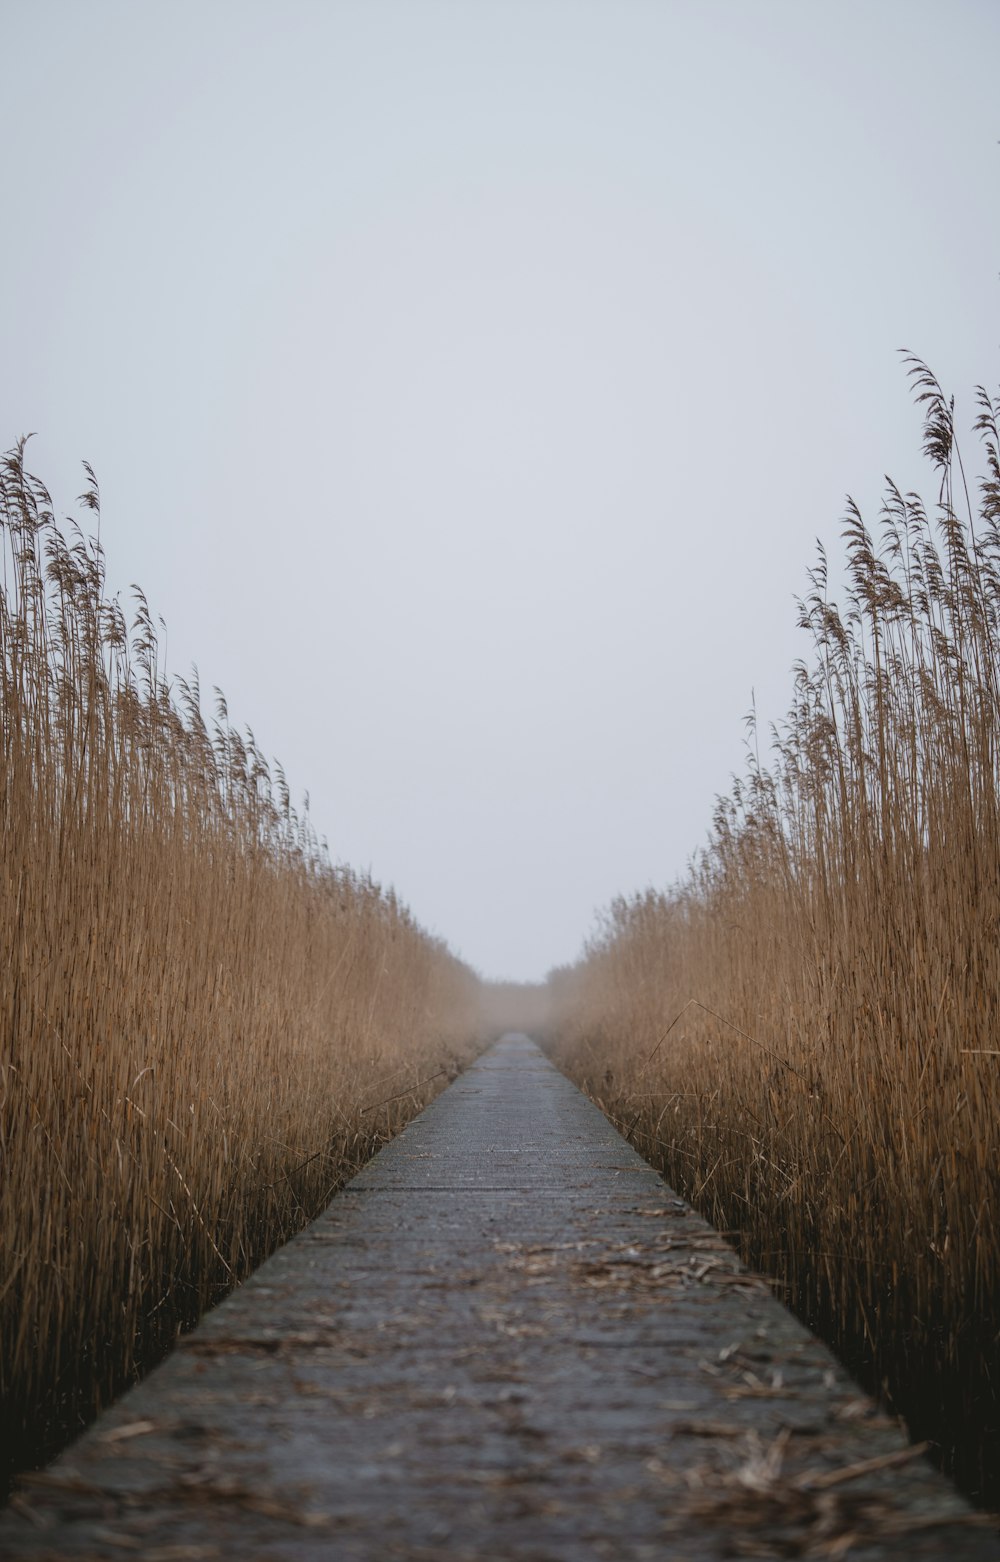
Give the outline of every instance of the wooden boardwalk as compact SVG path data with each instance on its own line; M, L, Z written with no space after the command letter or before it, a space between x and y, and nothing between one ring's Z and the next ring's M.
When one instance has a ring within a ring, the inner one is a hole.
M0 1517L2 1558L285 1559L412 1559L416 1562L572 1562L735 1557L1000 1558L993 1530L974 1523L950 1486L907 1450L896 1426L879 1415L827 1353L738 1261L723 1240L679 1199L526 1037L501 1040L375 1159L316 1222L272 1258Z

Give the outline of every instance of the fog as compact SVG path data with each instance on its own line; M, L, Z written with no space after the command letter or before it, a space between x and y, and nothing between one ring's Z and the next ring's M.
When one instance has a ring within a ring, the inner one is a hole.
M282 762L334 856L393 884L421 920L487 976L531 979L574 957L610 897L676 879L707 834L715 796L743 764L744 716L755 698L763 723L783 715L803 643L794 608L819 536L834 553L848 491L874 522L884 473L930 492L898 348L917 350L958 398L959 425L969 422L973 384L997 382L1000 9L990 0L943 6L908 0L823 7L741 0L398 0L129 2L5 0L1 123L5 149L0 441L34 430L29 462L70 512L87 458L98 472L111 589L139 582L168 625L170 669L225 689L232 715Z

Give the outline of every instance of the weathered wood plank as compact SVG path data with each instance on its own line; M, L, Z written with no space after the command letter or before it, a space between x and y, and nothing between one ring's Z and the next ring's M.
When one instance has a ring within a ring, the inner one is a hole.
M548 1562L781 1555L976 1559L1000 1556L992 1531L975 1524L951 1486L907 1452L899 1429L876 1412L828 1353L737 1261L726 1243L675 1195L526 1037L506 1037L389 1145L302 1235L282 1249L0 1517L0 1555L13 1558L142 1556L152 1562L199 1558L532 1559Z

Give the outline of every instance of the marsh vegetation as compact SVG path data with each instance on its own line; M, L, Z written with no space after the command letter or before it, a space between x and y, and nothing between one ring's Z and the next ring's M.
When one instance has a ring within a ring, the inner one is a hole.
M931 502L889 485L876 526L848 509L841 605L834 600L826 558L819 554L800 613L810 650L796 670L792 706L762 759L752 733L745 773L718 803L709 842L685 880L669 893L649 892L615 902L581 963L552 977L556 1053L631 1138L706 1215L737 1235L747 1262L778 1278L785 1298L908 1420L913 1434L936 1440L944 1464L983 1500L1000 1506L1000 1027L1000 402L976 392L974 429L982 459L978 478L967 477L955 436L953 405L924 364L910 357L907 364L924 418L924 450L934 475Z
M167 1347L177 1333L321 1208L345 1177L441 1087L475 1041L477 978L374 883L331 865L304 812L295 811L281 767L268 764L249 730L234 727L221 695L206 718L196 680L168 683L154 618L140 593L130 622L106 590L102 549L84 533L57 525L46 488L26 470L23 445L6 455L0 478L2 730L0 734L0 1345L0 1479L49 1453ZM98 496L92 476L83 503L90 530L98 523Z

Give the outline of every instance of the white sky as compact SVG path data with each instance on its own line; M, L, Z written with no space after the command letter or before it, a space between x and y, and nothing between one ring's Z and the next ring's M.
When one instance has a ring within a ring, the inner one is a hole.
M394 884L421 920L487 975L532 978L577 955L597 909L617 893L672 881L705 837L715 796L739 767L752 687L765 720L785 713L792 661L807 649L793 609L818 534L834 549L848 490L875 516L883 472L920 484L919 428L895 349L918 350L967 411L975 382L996 383L1000 252L1000 6L995 1L809 0L168 0L1 0L4 239L0 247L0 443L37 429L30 463L68 512L89 458L100 478L112 586L138 581L168 622L170 668L225 688L233 716L281 759L335 855Z

